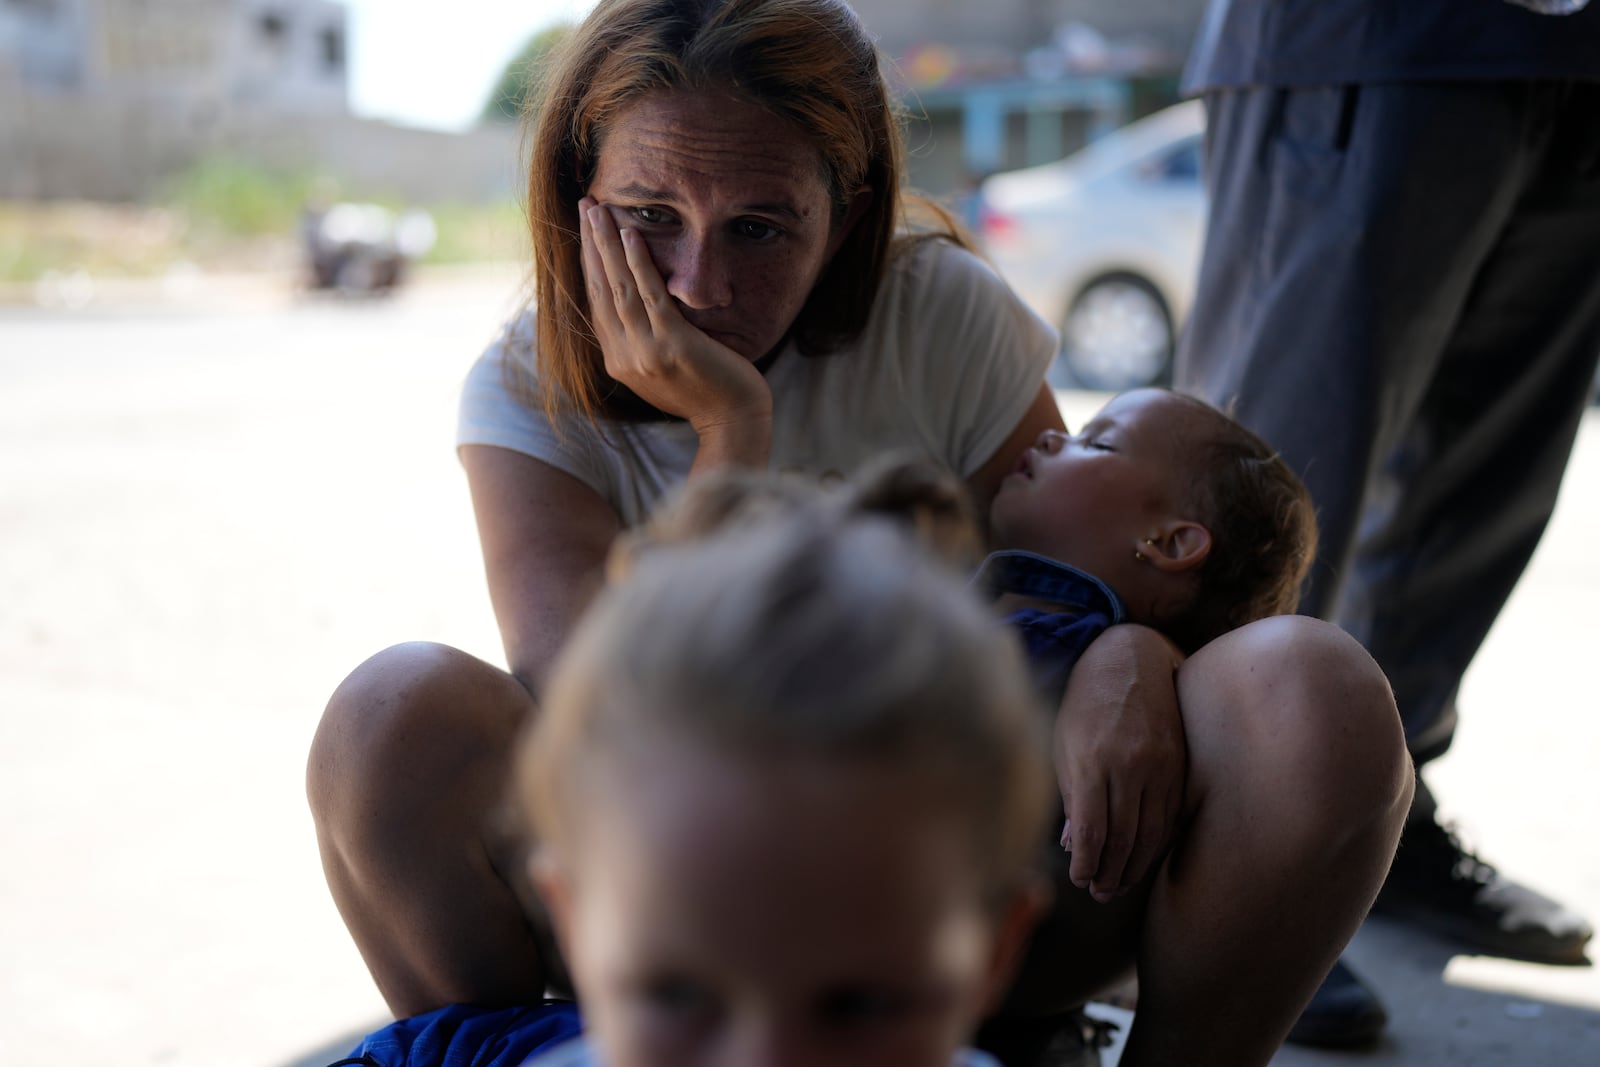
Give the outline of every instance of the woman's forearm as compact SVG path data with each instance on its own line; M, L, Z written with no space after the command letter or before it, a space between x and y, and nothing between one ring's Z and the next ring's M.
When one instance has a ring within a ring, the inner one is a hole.
M1053 757L1068 825L1061 844L1072 853L1071 880L1103 901L1125 893L1142 880L1171 845L1181 808L1187 767L1186 743L1174 676L1184 656L1160 633L1143 626L1120 624L1093 641L1073 670L1056 721Z

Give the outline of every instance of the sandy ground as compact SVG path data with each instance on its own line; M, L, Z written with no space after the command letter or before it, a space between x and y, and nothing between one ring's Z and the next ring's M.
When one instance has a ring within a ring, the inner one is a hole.
M327 1063L385 1012L324 890L301 786L305 749L327 694L362 657L397 640L434 639L499 660L465 488L451 445L456 384L513 300L510 274L419 289L390 302L349 306L245 290L158 307L93 307L77 313L0 310L0 805L0 1000L7 1022L4 1061L274 1067ZM1590 414L1551 535L1468 679L1459 744L1432 776L1438 792L1495 860L1600 917L1600 856L1592 845L1599 735L1593 681L1600 571L1600 416ZM1429 938L1372 922L1351 955L1388 997L1395 1025L1371 1064L1600 1064L1600 977L1592 968L1552 969L1456 956ZM1277 1063L1303 1066L1353 1059L1285 1050ZM1095 406L1095 398L1063 395L1073 422Z

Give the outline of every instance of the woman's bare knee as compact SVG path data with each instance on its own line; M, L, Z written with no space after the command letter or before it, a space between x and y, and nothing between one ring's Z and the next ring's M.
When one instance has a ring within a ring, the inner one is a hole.
M1189 1062L1265 1062L1365 915L1389 865L1412 790L1410 765L1393 697L1380 670L1358 643L1330 625L1304 617L1277 617L1242 627L1194 654L1179 671L1179 691L1190 755L1189 820L1152 894L1140 964L1140 1015L1124 1055L1139 1062L1172 1062L1177 1047Z
M1201 789L1218 786L1218 776L1252 775L1290 806L1302 800L1308 813L1327 822L1374 821L1397 828L1410 802L1413 775L1400 720L1388 682L1373 658L1352 638L1331 624L1300 616L1282 616L1259 621L1234 631L1196 653L1179 673L1180 699Z
M449 799L468 785L463 773L487 759L509 759L509 745L534 702L510 675L459 650L433 643L409 643L388 648L364 662L343 681L330 699L313 740L307 763L307 795L320 834L331 834L341 847L358 846L358 839L379 826L404 826L421 808L449 808Z
M543 994L546 978L544 952L506 873L513 843L496 825L495 813L504 789L516 733L534 703L510 674L456 650L434 644L410 644L387 649L359 666L334 693L322 718L308 758L307 789L326 875L334 900L380 989L397 1015L410 1015L456 1001L531 1002Z

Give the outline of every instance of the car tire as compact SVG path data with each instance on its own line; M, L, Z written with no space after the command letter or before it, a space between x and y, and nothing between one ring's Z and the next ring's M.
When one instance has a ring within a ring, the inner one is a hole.
M1091 390L1113 392L1154 385L1168 385L1172 379L1175 331L1170 310L1158 290L1145 278L1129 273L1116 273L1098 277L1083 288L1073 300L1062 324L1062 347L1053 377L1061 384Z

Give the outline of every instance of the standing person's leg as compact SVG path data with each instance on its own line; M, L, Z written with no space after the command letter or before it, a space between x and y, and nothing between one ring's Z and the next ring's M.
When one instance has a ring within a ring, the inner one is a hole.
M1353 553L1371 478L1409 426L1437 369L1477 274L1513 209L1520 163L1520 118L1486 87L1389 85L1295 90L1220 91L1209 98L1206 160L1211 206L1196 299L1179 345L1176 384L1231 412L1276 447L1305 481L1318 508L1319 556L1300 607L1305 614L1328 616Z
M1366 522L1334 618L1369 649L1388 673L1406 723L1411 750L1419 766L1448 748L1455 725L1454 697L1461 678L1520 577L1549 521L1600 354L1600 86L1553 83L1505 88L1523 108L1527 166L1512 213L1477 276L1429 390L1375 480ZM1502 878L1467 854L1437 822L1425 789L1379 906L1488 951L1539 961L1578 962L1592 930L1580 915Z
M1300 608L1311 615L1330 612L1352 555L1373 476L1403 434L1435 374L1480 264L1488 257L1515 202L1523 134L1519 117L1494 88L1468 86L1393 86L1223 92L1208 98L1207 183L1212 192L1207 243L1193 312L1180 342L1177 384L1225 407L1276 446L1305 480L1319 509L1320 554ZM1381 1004L1346 968L1336 967L1291 1036L1307 1044L1346 1045L1371 1041L1387 1021Z
M357 668L332 696L317 732L308 761L307 786L327 879L337 906L381 992L396 1017L405 1018L458 1002L503 1006L540 1003L551 976L545 938L529 924L513 881L522 859L495 820L508 776L514 737L535 704L515 678L489 664L443 645L413 644L388 649Z

